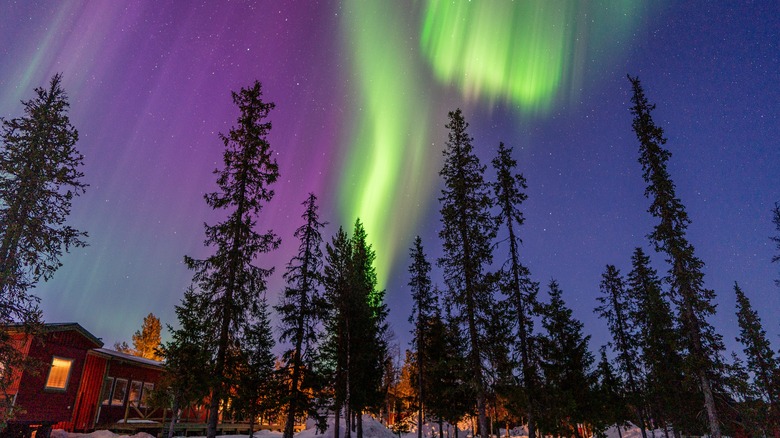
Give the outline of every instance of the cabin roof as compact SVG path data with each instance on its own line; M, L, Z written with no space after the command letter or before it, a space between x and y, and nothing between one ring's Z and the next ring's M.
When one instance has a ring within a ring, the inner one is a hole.
M155 368L162 369L163 367L163 363L155 360L132 355L105 348L98 348L91 351L94 353L105 357L114 358L124 361L131 362Z
M90 341L98 348L103 346L104 344L101 339L95 336L79 324L74 322L69 322L65 323L43 323L43 333L70 331L75 331L77 332ZM11 331L23 331L25 326L22 324L10 324L6 326Z

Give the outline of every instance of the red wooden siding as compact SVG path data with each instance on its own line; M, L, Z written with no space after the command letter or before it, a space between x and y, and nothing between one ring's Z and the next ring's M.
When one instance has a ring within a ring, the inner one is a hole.
M29 350L29 357L36 359L43 365L36 376L28 372L23 373L16 398L16 404L22 406L26 412L17 416L17 420L36 420L45 419L49 421L62 422L60 426L68 428L73 416L75 402L88 349L96 347L95 343L76 330L52 330L42 335L40 340L36 339L31 344ZM72 359L66 391L53 391L44 389L52 361L54 356Z
M80 431L85 431L93 428L97 412L100 393L106 369L107 360L103 357L92 354L87 354L86 361L80 387L77 395L76 406L74 413L73 424L73 430Z
M162 373L162 368L145 366L138 363L115 358L110 358L105 377L112 377L116 379L126 379L129 394L129 386L132 381L149 383L153 383L156 388L159 383ZM113 423L124 419L126 414L128 418L140 418L139 413L132 407L128 407L128 398L126 395L122 405L101 405L97 423L102 424ZM149 409L145 407L139 409L143 415L149 414ZM99 385L102 386L103 380L102 378Z

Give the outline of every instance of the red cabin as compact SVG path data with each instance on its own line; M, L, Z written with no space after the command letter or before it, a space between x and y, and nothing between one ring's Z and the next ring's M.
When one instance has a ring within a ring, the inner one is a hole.
M152 413L146 405L147 396L159 381L163 370L160 362L102 348L103 342L76 323L45 324L42 334L34 338L12 328L8 328L14 341L25 355L38 361L43 366L36 375L26 371L16 378L10 389L14 404L23 408L10 425L50 424L68 431L84 431L94 429L97 425L114 423L137 418L145 418Z

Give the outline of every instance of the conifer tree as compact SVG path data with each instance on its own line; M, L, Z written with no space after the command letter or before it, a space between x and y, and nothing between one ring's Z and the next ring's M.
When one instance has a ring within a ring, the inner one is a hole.
M583 324L574 318L571 309L567 307L562 297L562 292L555 280L551 280L549 287L550 302L542 306L542 326L544 330L539 339L540 344L539 349L542 353L541 363L545 384L543 401L545 404L541 410L544 414L539 420L546 434L582 437L577 424L587 423L593 412L591 391L594 386L591 373L594 358L588 347L590 337L582 334Z
M316 391L309 390L316 381L313 350L317 343L317 328L325 316L326 309L320 290L322 283L322 242L321 229L325 224L319 221L315 195L310 193L305 203L305 211L302 217L305 223L295 231L294 235L300 242L298 252L289 263L284 278L287 283L280 305L276 309L281 319L282 326L281 341L292 341L292 346L283 353L283 372L289 379L287 383L285 438L293 438L295 418L306 413L318 417L315 395Z
M685 236L690 220L681 201L676 196L674 184L667 170L667 162L672 154L662 147L667 142L662 128L654 123L650 112L656 107L648 102L638 78L629 77L633 88L631 112L634 116L633 129L640 144L640 162L643 169L643 176L648 185L644 193L651 201L649 212L660 221L649 236L657 251L666 253L670 268L667 280L671 287L670 293L678 309L678 317L682 334L683 346L687 353L684 364L690 375L695 376L703 394L711 438L721 438L720 425L712 382L718 371L718 358L723 348L721 339L706 319L715 313L714 292L704 287L703 269L704 264L694 253L694 249Z
M737 317L741 335L737 339L743 346L748 370L754 377L755 392L767 403L769 408L770 430L780 426L780 367L764 331L758 314L753 308L749 300L736 282L734 288L737 300Z
M633 302L630 298L619 270L613 265L607 265L606 270L602 275L600 287L602 295L597 298L600 304L594 311L606 321L613 340L614 350L617 354L619 369L624 379L627 392L625 401L633 407L635 421L640 428L643 438L647 437L645 421L646 417L643 396L643 385L641 373L636 361L639 336L636 330L636 326L631 319Z
M499 145L498 153L492 162L497 175L496 181L493 185L493 190L500 213L497 218L498 223L505 227L507 235L506 240L509 244L509 256L502 267L500 287L508 297L517 332L517 350L519 358L524 404L527 417L529 438L535 438L536 431L533 416L532 398L534 378L529 354L529 340L533 332L532 310L537 306L536 299L539 284L530 280L530 270L520 262L519 248L522 243L518 233L525 220L519 205L528 198L525 192L527 185L523 174L516 172L517 163L512 157L512 148L506 148L502 141Z
M466 328L470 387L476 399L480 436L487 438L488 430L486 411L486 372L483 360L485 353L485 322L489 319L493 305L492 288L486 270L492 262L492 242L496 234L495 222L490 212L493 203L489 186L484 180L485 166L481 165L472 145L472 139L467 131L468 126L460 110L448 113L449 123L445 126L449 131L444 154L445 162L440 174L443 178L445 186L439 199L442 225L439 235L443 244L443 256L437 260L442 269L449 294L460 312Z
M409 285L412 294L413 306L409 321L414 327L412 331L417 375L417 393L418 405L417 432L418 438L422 438L423 413L428 403L429 394L424 390L430 380L430 369L429 364L433 362L428 360L431 353L429 349L434 327L434 317L436 317L437 301L430 277L431 266L426 257L420 236L417 236L410 251L411 264L408 269L410 276Z
M338 232L326 246L324 274L325 297L327 301L329 314L325 322L326 341L323 347L323 355L326 362L325 366L330 372L333 384L334 438L340 438L340 416L343 409L346 424L349 425L348 404L349 406L348 379L349 357L348 353L349 337L349 321L351 310L349 305L352 297L350 283L351 273L352 246L349 237L340 226ZM350 427L346 427L345 436L351 436Z
M215 340L216 330L208 319L210 315L210 303L207 296L197 292L190 286L185 292L181 304L175 307L179 328L168 325L168 330L171 334L171 340L161 345L160 352L164 360L164 371L161 383L156 386L153 398L164 401L167 407L171 408L171 422L167 436L172 437L175 418L180 409L185 408L194 403L202 401L208 396L209 388L213 386L212 374L214 355L216 349Z
M376 253L368 242L367 233L358 218L355 223L352 239L352 280L351 285L354 301L351 303L354 309L351 328L355 331L350 335L350 408L356 416L357 438L363 438L362 429L362 414L367 410L377 411L382 406L384 395L382 388L385 365L388 353L387 332L388 328L386 323L387 309L384 303L384 290L377 289L377 277L374 265Z
M439 317L434 320L433 329L431 333L432 357L436 360L432 365L432 380L438 382L429 388L430 398L430 412L436 417L456 426L455 431L456 438L458 434L457 424L468 414L474 411L474 403L470 386L470 367L468 363L468 345L458 320L452 313L451 304L445 302L445 314L443 318Z
M348 425L354 416L357 428L357 437L362 438L362 414L366 409L377 410L383 403L382 383L388 349L386 320L387 310L384 301L384 291L378 290L374 265L375 255L361 222L357 219L351 239L341 228L330 244L326 245L326 262L324 270L326 296L331 314L326 323L327 341L325 346L327 359L334 376L334 405L336 416L335 438L339 436L338 416L342 408ZM351 428L347 427L345 437L351 436Z
M61 86L62 76L57 73L51 80L48 88L35 88L35 99L23 102L25 116L8 120L2 119L0 157L0 295L9 302L3 303L8 312L34 312L38 300L27 295L26 291L35 286L39 280L48 280L61 265L59 258L72 247L84 247L87 234L65 224L71 208L73 198L83 194L87 186L82 180L83 155L75 148L79 133L71 124L67 113L70 105L66 94Z
M273 353L274 341L266 302L264 297L253 310L252 314L246 322L236 345L236 353L239 365L235 368L236 376L234 388L235 394L233 403L238 412L248 419L249 425L249 436L253 437L255 420L259 414L273 415L280 405L281 393L275 370L275 357Z
M229 212L227 219L214 225L205 225L205 245L214 248L215 254L203 260L185 256L185 263L194 272L193 281L199 285L200 291L209 298L211 314L208 320L217 325L217 346L213 373L216 382L211 389L207 437L215 438L220 403L227 395L226 368L228 350L236 335L246 321L249 311L259 305L259 298L266 288L266 279L274 270L255 266L253 262L258 255L276 249L281 241L271 230L261 234L254 230L263 205L272 199L274 192L270 187L279 177L278 167L266 137L272 125L266 119L275 104L262 101L262 86L257 80L251 87L232 93L233 102L238 106L240 113L237 123L227 135L219 134L224 146L224 168L216 171L219 190L205 196L206 203L212 208Z
M75 148L79 135L67 116L69 105L67 96L61 86L62 77L57 73L50 81L48 88L35 88L35 98L23 102L24 116L8 120L0 118L0 326L15 325L32 336L41 329L41 312L38 307L39 299L28 293L41 279L48 280L61 265L60 257L72 247L86 247L86 233L65 224L74 198L82 194L87 186L82 180L83 155ZM0 368L34 371L37 365L16 349L7 331L1 331L0 336ZM7 392L12 382L14 373L0 373L0 428L23 406L14 406Z
M609 361L606 354L606 347L603 346L600 350L600 359L596 371L597 384L594 396L595 401L598 405L598 413L594 422L594 427L597 431L595 435L599 436L604 435L604 431L611 426L615 426L618 432L619 437L622 438L622 429L628 426L631 415L628 411L624 394L624 385Z

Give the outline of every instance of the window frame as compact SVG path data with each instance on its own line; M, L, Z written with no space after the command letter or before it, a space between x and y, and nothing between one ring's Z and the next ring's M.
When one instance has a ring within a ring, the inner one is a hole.
M71 375L72 368L76 359L53 355L51 360L48 374L46 380L44 384L44 392L58 392L62 393L67 392L69 386ZM68 368L67 368L64 386L61 388L59 387L49 386L52 375L52 371L54 370L54 363L57 359L68 363Z
M143 382L141 396L139 403L139 407L148 407L148 398L150 395L149 393L154 390L155 386L153 382Z
M128 403L130 403L130 406L140 407L140 405L143 389L143 381L135 380L131 380L128 388L127 395ZM134 384L137 388L136 398L130 398L133 394L133 388Z
M106 376L103 382L103 386L101 388L101 392L100 396L101 398L101 406L110 406L112 400L115 381L115 377L110 376ZM110 383L108 387L108 392L106 400L102 400L103 395L103 391L108 380L110 380Z
M129 393L129 389L128 384L129 386L130 379L126 378L115 377L110 405L111 406L124 406L128 399ZM118 385L120 381L124 381L124 393L122 399L117 403L115 403L115 399L117 388L120 386Z

